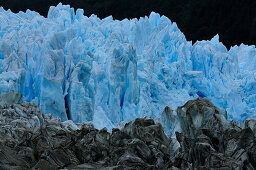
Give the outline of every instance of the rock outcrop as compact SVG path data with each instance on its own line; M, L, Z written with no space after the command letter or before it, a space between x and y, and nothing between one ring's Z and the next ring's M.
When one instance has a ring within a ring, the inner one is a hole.
M154 120L149 118L139 118L127 124L121 129L114 129L109 133L106 128L99 130L95 129L92 123L75 124L71 121L61 122L60 118L56 118L49 114L42 114L37 106L23 101L18 104L18 100L13 100L14 102L5 104L0 107L0 169L58 169L62 168L71 169L99 169L104 167L108 169L143 169L168 168L170 161L170 156L173 154L172 147L175 143L172 139L168 138L160 124L155 124ZM15 95L18 97L21 95ZM8 94L14 96L10 93Z
M121 129L114 128L110 134L106 128L99 130L94 128L93 123L88 123L76 124L71 121L61 122L61 120L48 114L42 114L37 106L23 101L19 103L20 95L12 92L4 95L8 100L12 98L12 102L0 105L0 169L76 169L201 169L256 169L256 142L255 133L256 121L252 119L247 120L243 128L237 125L233 122L228 122L225 117L225 111L216 107L207 99L198 98L194 100L189 101L183 106L177 109L177 113L181 126L181 132L176 132L176 139L169 138L164 131L163 127L150 118L138 118L128 123ZM0 101L5 101L3 95ZM12 97L16 95L18 100Z
M183 106L176 109L180 120L182 132L176 132L176 137L180 144L179 153L177 153L173 162L176 167L183 169L187 168L192 169L194 168L199 169L256 169L256 155L255 120L250 119L245 122L245 126L243 129L233 121L229 122L226 119L226 112L219 108L217 108L207 99L197 98L197 99L189 101Z

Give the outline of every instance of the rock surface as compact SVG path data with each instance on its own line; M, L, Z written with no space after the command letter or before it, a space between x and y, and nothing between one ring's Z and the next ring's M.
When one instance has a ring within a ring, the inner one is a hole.
M221 109L217 108L207 99L197 98L197 99L189 101L183 106L178 108L177 112L180 119L182 133L176 132L176 137L180 144L179 153L177 153L173 161L175 166L181 168L181 169L190 167L191 168L205 169L209 168L216 169L256 169L255 145L256 147L255 128L255 119L250 119L245 122L245 128L239 127L234 121L228 122L226 119L226 112Z
M11 100L14 102L0 105L0 169L48 169L46 170L55 169L210 169L256 169L256 147L255 128L256 122L254 119L250 119L245 122L244 128L240 127L233 122L228 122L224 116L226 113L222 110L216 107L207 99L197 98L197 99L189 101L183 106L178 108L177 111L181 127L181 132L176 132L176 136L177 140L167 136L161 124L155 123L153 119L147 117L143 118L138 118L128 123L121 129L114 128L110 134L106 128L99 130L95 128L92 123L74 123L69 120L62 123L60 119L48 114L42 114L38 106L23 101L18 103L19 100ZM21 97L18 94L13 96ZM4 101L3 95L1 100Z
M61 122L61 120L50 115L41 113L38 106L23 101L18 104L17 100L12 100L17 102L3 104L0 108L0 169L58 169L62 168L71 169L98 169L102 168L113 169L142 169L167 168L169 164L171 156L173 152L171 149L174 142L165 134L161 124L155 124L154 120L149 118L137 119L125 125L124 129L113 129L111 133L107 132L106 128L99 130L95 129L92 123L75 124L71 121ZM11 92L4 96L13 96ZM15 95L18 97L21 95Z

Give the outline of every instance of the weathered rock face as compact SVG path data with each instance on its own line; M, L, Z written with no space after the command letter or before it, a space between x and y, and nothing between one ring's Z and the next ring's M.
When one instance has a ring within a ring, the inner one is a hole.
M214 115L216 114L221 120L224 119L222 116L226 117L224 118L226 119L227 118L227 114L225 110L214 106L209 99L205 98L196 98L198 99L188 101L184 106L180 107L177 108L177 113L182 131L186 136L194 138L195 134L195 130L198 128L203 127L207 127L209 123L209 121L213 119ZM222 120L221 123L223 123Z
M243 129L232 122L226 120L222 110L213 106L209 100L200 98L190 101L183 106L177 109L178 116L181 126L181 133L176 132L176 139L169 138L160 123L156 124L152 118L138 118L133 121L128 123L121 129L113 129L110 134L105 128L100 130L94 128L93 124L89 123L76 124L71 121L63 122L59 119L47 114L42 114L36 105L24 102L18 103L20 95L13 93L1 97L1 100L12 98L11 102L0 105L0 169L72 169L201 169L256 169L256 142L255 133L256 121L252 119L247 120Z
M255 157L256 153L255 120L251 119L245 122L245 128L243 129L234 122L228 122L225 117L226 113L220 109L215 107L208 99L197 98L197 99L189 101L183 106L176 110L180 120L182 132L176 132L176 136L181 146L173 162L176 167L182 168L199 168L230 169L255 169L256 161Z
M161 125L155 123L153 119L145 118L137 119L125 125L124 129L113 129L111 133L107 132L107 129L97 130L91 123L75 124L71 121L61 122L61 120L50 115L41 113L36 105L24 102L18 103L15 99L14 102L0 106L0 169L56 169L60 168L75 169L98 169L104 167L110 169L142 169L167 168L170 163L170 156L173 154L172 147L175 142L166 135Z

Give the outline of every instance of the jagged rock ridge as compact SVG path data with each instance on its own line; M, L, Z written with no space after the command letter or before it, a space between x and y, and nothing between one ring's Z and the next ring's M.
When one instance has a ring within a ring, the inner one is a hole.
M252 169L256 168L256 120L252 119L248 119L245 123L244 128L240 127L233 122L228 122L220 108L215 107L208 99L197 98L197 99L189 101L183 106L178 109L178 115L181 126L181 132L176 132L177 140L166 135L160 123L156 124L152 118L138 118L128 123L121 129L113 129L111 133L107 132L106 128L97 131L91 123L78 124L71 121L61 122L59 118L56 118L51 115L41 113L38 106L23 101L18 104L16 99L6 104L0 105L0 169L58 169L62 168L69 169L186 169L201 168L205 169L209 168L218 169ZM21 95L12 95L19 97Z

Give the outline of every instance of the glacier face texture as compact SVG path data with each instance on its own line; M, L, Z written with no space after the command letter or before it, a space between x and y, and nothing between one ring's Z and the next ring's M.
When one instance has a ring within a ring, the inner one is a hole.
M144 18L118 21L110 17L101 20L94 15L87 17L83 15L83 10L79 9L75 12L70 6L60 4L56 7L50 7L47 19L29 10L25 13L21 12L17 15L0 7L0 94L9 92L11 90L23 94L23 100L39 105L42 112L61 117L63 121L70 119L75 122L92 121L98 129L103 127L112 128L122 120L126 122L138 117L149 116L155 118L160 117L163 110L167 106L173 109L198 96L208 98L217 106L227 110L229 119L233 119L239 122L249 117L256 117L256 47L243 45L233 47L228 51L220 41L218 35L209 41L198 41L194 45L186 40L185 36L178 28L176 24L171 22L168 18L152 12L150 16Z

